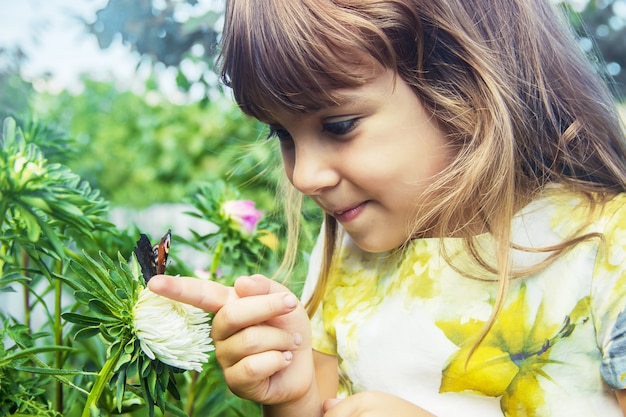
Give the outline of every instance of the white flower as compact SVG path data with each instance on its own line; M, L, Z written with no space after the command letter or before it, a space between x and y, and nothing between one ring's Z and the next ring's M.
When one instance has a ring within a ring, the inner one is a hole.
M202 371L202 363L206 363L209 357L208 352L214 350L210 336L209 314L198 308L163 297L153 293L148 288L144 288L140 293L133 310L134 326L135 333L145 354L152 360L156 358L166 364L180 369Z

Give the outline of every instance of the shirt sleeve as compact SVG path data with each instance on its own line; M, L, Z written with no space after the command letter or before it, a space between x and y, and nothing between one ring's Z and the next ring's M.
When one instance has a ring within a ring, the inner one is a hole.
M592 287L592 305L598 345L602 353L601 374L606 383L613 389L626 389L626 196L620 195L607 205L609 218L604 229L603 237L598 250Z

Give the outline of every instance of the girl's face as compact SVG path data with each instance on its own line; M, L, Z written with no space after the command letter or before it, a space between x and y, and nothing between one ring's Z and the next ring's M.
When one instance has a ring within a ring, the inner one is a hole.
M409 238L423 191L452 160L453 153L445 135L410 87L391 70L379 70L372 81L361 87L339 90L341 104L302 116L286 112L279 112L277 121L269 126L279 140L286 174L291 182L298 190L312 198L324 210L338 221L361 249L370 252L381 252L397 248Z

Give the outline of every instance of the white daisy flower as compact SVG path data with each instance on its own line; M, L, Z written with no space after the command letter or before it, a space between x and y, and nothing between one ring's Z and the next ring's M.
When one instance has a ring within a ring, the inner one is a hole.
M179 369L201 371L203 363L207 363L209 356L208 352L215 350L210 335L209 315L201 309L160 296L152 292L147 288L143 288L133 309L133 321L134 329L142 350L152 360L157 359L164 363Z

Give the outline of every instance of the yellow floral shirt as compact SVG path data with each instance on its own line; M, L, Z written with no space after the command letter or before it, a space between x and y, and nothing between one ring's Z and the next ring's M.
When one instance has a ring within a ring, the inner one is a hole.
M361 252L346 236L321 306L312 319L314 349L338 357L342 396L371 389L388 392L413 402L438 416L517 417L578 417L623 417L612 390L626 388L626 195L622 194L592 211L583 198L556 189L525 207L513 220L513 242L521 247L544 248L561 242L593 219L583 232L595 234L576 245L543 269L512 280L502 309L483 341L476 347L476 338L489 319L497 294L497 282L473 262L459 239L443 239L447 257L442 256L440 239L415 239L401 256ZM516 249L511 252L516 269L528 268L548 258L549 253ZM312 255L311 268L303 295L306 300L315 283L321 250L318 246ZM486 235L478 237L478 250L488 255L491 239Z

